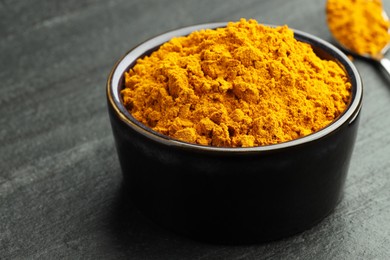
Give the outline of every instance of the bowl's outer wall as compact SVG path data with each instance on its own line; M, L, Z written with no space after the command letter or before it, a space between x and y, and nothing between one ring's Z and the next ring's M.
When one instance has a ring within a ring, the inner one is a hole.
M331 212L340 200L354 145L358 126L359 116L350 124L346 123L330 134L320 139L294 147L271 151L262 151L258 153L234 153L198 152L198 150L173 148L154 141L135 131L119 118L113 108L109 106L109 113L119 159L131 201L144 213L154 221L179 233L199 239L227 243L275 240L302 231L314 225Z

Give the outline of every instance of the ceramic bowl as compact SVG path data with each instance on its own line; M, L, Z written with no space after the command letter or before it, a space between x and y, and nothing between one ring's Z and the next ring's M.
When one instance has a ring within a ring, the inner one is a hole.
M198 29L223 27L227 23L214 23L191 26L164 33L141 44L132 49L115 64L108 78L107 89L108 110L113 134L125 185L132 203L143 215L159 225L184 236L207 242L236 244L271 241L283 238L304 231L319 222L332 212L341 199L358 128L359 114L361 109L363 93L362 82L357 70L351 61L340 50L329 43L305 32L294 30L296 40L311 44L317 55L325 59L334 60L345 68L352 86L352 99L345 112L331 124L323 129L305 137L279 144L246 148L225 148L196 145L175 140L158 133L143 125L133 118L122 104L120 92L124 85L124 72L134 65L137 59L154 51L163 43L175 36L184 36Z

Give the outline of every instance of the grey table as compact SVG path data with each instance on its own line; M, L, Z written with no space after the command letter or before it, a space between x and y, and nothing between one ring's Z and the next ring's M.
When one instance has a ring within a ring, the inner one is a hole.
M287 25L332 42L325 20L325 1L317 0L240 0L199 1L149 0L110 0L62 1L40 0L34 1L12 0L0 0L0 246L0 259L267 259L390 259L390 83L374 65L361 60L354 60L363 80L365 93L359 131L343 199L332 214L312 229L292 237L270 243L235 246L205 244L180 237L156 226L140 216L130 207L122 187L122 179L108 117L105 96L105 82L111 68L120 56L139 43L157 34L183 26L201 23L234 21L242 17L256 19L261 23ZM390 10L390 1L384 1L385 9Z

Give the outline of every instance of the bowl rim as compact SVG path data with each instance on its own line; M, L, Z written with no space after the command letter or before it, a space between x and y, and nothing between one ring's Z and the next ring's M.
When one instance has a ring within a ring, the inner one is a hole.
M298 40L308 43L327 52L339 62L344 68L349 76L352 86L352 95L351 100L346 109L340 116L331 123L318 131L302 137L281 143L267 145L250 147L219 147L203 145L181 141L162 134L157 132L135 119L128 111L122 103L119 89L123 80L123 75L130 67L134 65L137 59L174 37L184 36L194 31L205 29L214 29L227 26L228 22L216 22L199 24L183 27L165 32L142 42L131 49L117 60L110 72L107 80L106 91L109 106L113 109L117 117L135 131L156 142L169 146L185 149L208 151L212 152L247 153L285 149L313 142L323 138L338 129L345 124L352 124L357 117L362 107L363 91L363 87L361 77L359 72L347 55L334 45L312 34L289 27L294 33L294 37ZM262 24L266 26L276 27L281 25L266 24Z

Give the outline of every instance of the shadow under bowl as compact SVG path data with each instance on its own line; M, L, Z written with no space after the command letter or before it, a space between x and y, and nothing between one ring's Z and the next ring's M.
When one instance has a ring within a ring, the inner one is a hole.
M135 64L137 59L153 52L163 43L175 36L184 36L198 29L224 27L227 23L213 23L187 27L162 34L139 45L128 52L116 63L109 76L107 83L107 100L111 126L124 179L131 201L142 214L154 222L179 234L198 240L215 243L236 244L263 242L284 238L305 230L319 222L331 212L340 201L352 154L357 132L363 94L362 84L358 71L345 54L331 44L305 32L294 30L295 39L311 44L316 54L322 58L335 61L344 68L352 85L352 98L345 112L330 125L317 132L302 138L279 144L246 148L225 148L196 145L175 140L155 132L132 117L122 103L120 92L124 85L124 73Z

